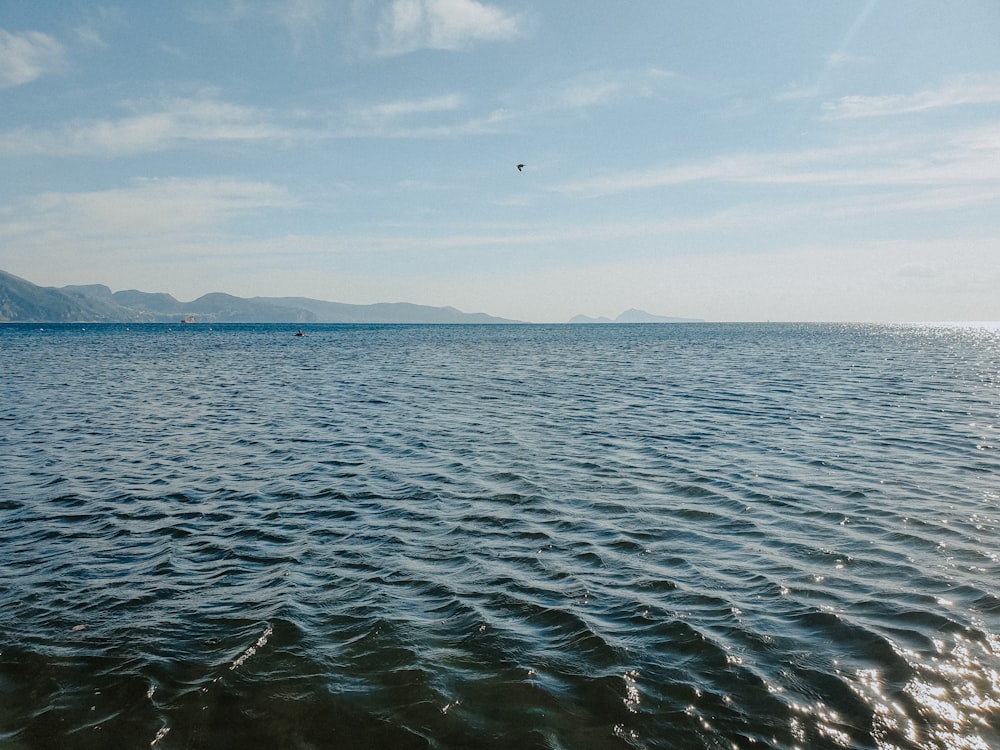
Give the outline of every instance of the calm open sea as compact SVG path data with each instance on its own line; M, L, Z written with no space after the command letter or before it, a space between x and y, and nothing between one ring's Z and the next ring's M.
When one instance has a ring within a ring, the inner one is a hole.
M879 748L988 749L1000 746L1000 327L835 325L313 326L300 338L285 326L3 325L0 336L0 748L47 748Z

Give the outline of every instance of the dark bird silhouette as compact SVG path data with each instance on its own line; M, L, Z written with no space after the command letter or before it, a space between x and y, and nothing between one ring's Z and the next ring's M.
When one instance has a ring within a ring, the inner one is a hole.
M519 164L518 163L517 168L519 172L522 171L525 166L525 164Z

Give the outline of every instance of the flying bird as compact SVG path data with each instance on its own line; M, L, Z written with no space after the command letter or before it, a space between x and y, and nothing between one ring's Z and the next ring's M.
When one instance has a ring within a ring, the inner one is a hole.
M519 172L522 171L525 166L525 164L519 164L518 163L517 168Z

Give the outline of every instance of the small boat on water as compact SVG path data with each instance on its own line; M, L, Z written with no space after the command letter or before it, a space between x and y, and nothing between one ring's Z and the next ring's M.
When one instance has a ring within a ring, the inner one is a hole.
M184 324L190 324L195 323L195 316L191 315L186 317L180 321Z

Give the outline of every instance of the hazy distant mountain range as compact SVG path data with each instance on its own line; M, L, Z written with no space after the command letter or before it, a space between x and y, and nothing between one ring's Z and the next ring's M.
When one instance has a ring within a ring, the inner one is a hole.
M583 315L578 315L572 318L568 323L575 324L610 323L676 323L703 322L703 319L658 316L634 308L625 311L614 319L603 317L591 317Z
M165 293L151 293L132 290L113 292L105 284L75 285L58 288L40 286L0 270L0 322L38 322L175 323L187 319L197 323L428 323L451 324L460 323L496 324L521 322L479 313L465 313L452 307L435 307L408 303L348 304L296 297L264 297L242 298L218 292L207 294L191 302L182 302ZM634 309L623 313L615 319L575 316L569 323L624 323L695 322L691 319L656 316Z
M436 307L405 303L387 303L356 305L301 298L275 298L267 297L243 298L221 293L210 293L190 302L182 302L165 293L150 293L133 290L113 292L105 285L76 285L59 288L41 287L0 270L0 322L110 322L149 323L179 322L187 318L199 323L509 323L519 322L480 313L465 313L451 307Z

